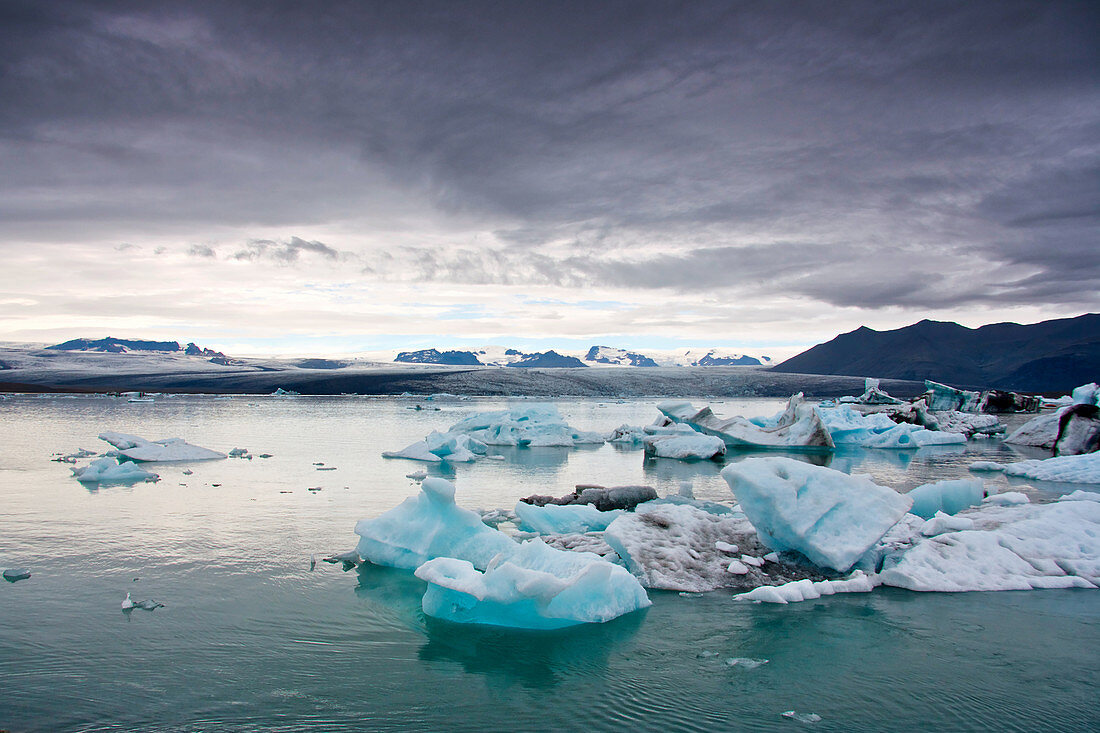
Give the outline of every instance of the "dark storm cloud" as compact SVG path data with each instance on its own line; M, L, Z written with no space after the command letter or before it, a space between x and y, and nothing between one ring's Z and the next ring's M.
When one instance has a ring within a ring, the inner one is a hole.
M220 225L293 226L362 216L367 222L407 201L423 202L426 211L482 222L504 246L401 250L409 259L386 265L428 280L717 290L734 287L783 289L838 305L927 307L936 304L1087 302L1100 286L1095 260L1100 112L1100 5L1078 2L424 3L305 3L8 2L0 6L0 188L8 233L124 231L159 223L199 236ZM290 263L303 252L334 259L345 246L296 239L254 241L231 257ZM977 266L984 278L956 269Z

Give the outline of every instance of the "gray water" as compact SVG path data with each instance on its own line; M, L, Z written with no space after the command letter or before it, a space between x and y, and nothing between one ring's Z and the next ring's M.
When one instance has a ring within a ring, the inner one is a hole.
M345 572L318 559L355 546L354 522L392 507L417 489L405 476L425 465L380 457L474 412L504 407L499 399L444 403L441 410L412 411L410 400L377 398L162 398L153 403L129 403L116 398L12 397L0 401L0 568L29 566L31 579L0 585L0 729L15 731L138 730L836 730L1098 730L1100 723L1096 694L1100 632L1100 594L1078 590L924 595L889 588L783 606L734 602L729 591L691 596L651 591L653 607L602 625L539 633L451 625L425 618L418 607L424 585L408 573L371 567ZM510 507L524 494L569 492L575 483L649 483L663 496L690 480L699 498L730 501L718 464L644 460L641 452L607 445L598 448L504 450L509 459L428 471L455 480L460 504L472 508ZM67 465L50 461L51 454L108 447L95 436L105 430L183 439L221 451L241 446L273 457L157 466L160 482L89 490L72 478ZM964 475L971 460L1031 457L988 439L957 448L913 452L856 451L834 457L832 467L871 474L875 481L905 490L926 481ZM653 401L621 403L565 399L557 406L580 429L608 431L622 423L643 424L657 416ZM715 403L719 414L772 414L783 402L759 399ZM119 604L127 592L166 603L163 609L122 613ZM1010 481L1039 501L1076 488ZM780 716L786 710L821 715L820 723L802 723ZM769 659L755 670L726 664L727 658ZM990 479L998 491L1010 480Z

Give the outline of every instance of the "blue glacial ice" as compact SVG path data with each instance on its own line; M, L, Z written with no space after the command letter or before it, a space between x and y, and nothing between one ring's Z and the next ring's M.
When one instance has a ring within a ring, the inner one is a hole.
M482 573L466 560L443 557L426 562L416 569L416 576L429 583L422 602L426 615L455 622L533 629L554 629L584 623L601 623L652 605L645 591L628 571L593 554L563 551L549 547L538 538L524 543L511 553L499 555Z
M922 485L910 490L907 495L914 502L910 512L925 519L930 519L940 512L951 516L963 510L980 504L987 494L981 479L951 479Z
M478 568L485 568L496 554L515 551L517 544L505 534L484 524L477 512L456 506L454 485L442 478L425 478L418 494L407 499L400 505L375 518L359 520L354 531L361 537L356 549L363 559L376 564L412 570L430 559L441 557L455 558L468 561Z
M910 509L911 500L889 488L877 485L866 476L851 476L829 468L815 466L785 457L759 457L728 465L721 473L763 542L774 550L796 550L818 566L846 572Z
M589 504L574 504L564 505L548 504L538 506L521 501L516 504L514 512L519 522L520 529L545 534L575 534L605 530L609 524L622 514L622 510L601 511Z
M82 483L132 483L157 480L159 475L145 470L135 463L126 461L120 463L108 457L95 460L85 467L77 467L71 469L75 478Z
M961 433L928 430L917 425L906 423L896 423L882 411L865 415L845 404L834 407L817 407L817 412L830 433L836 446L855 446L869 448L896 449L916 449L931 445L966 444L966 436Z
M533 404L502 411L479 413L454 424L447 432L432 431L424 440L412 444L401 450L384 452L383 456L389 458L402 458L431 462L470 462L487 455L488 446L543 447L555 446L568 447L589 444L602 444L605 437L596 433L581 431L566 424L555 406L548 404Z

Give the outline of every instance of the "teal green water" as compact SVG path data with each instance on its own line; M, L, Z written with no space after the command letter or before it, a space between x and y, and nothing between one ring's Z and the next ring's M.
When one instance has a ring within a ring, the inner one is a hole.
M702 730L1099 730L1100 594L1086 590L925 595L890 589L781 606L737 603L727 591L693 596L653 592L651 609L600 625L539 634L456 626L423 618L418 604L424 586L409 573L371 567L346 572L310 558L353 547L355 520L382 512L416 490L405 475L423 466L379 457L475 411L501 407L501 401L448 402L441 412L408 410L409 402L395 399L218 400L190 397L134 405L112 399L14 398L0 401L0 567L30 566L30 580L0 584L0 728L12 731L139 730ZM643 460L641 452L607 447L511 451L507 462L489 461L453 469L460 503L470 507L511 506L522 494L568 492L575 483L651 483L663 496L690 479L701 499L730 500L717 465ZM158 438L177 436L222 451L239 446L274 457L158 467L160 483L86 490L50 454L104 446L94 436L107 429ZM973 459L1017 457L999 442L984 441L957 452L855 452L832 462L901 489L962 473ZM653 402L561 401L558 406L575 426L598 431L654 419ZM777 400L726 402L719 413L768 414L780 408ZM123 613L118 605L127 592L167 604L157 611ZM1012 482L1039 501L1066 488ZM781 717L786 710L821 715L816 724ZM726 664L731 658L768 659L754 670Z

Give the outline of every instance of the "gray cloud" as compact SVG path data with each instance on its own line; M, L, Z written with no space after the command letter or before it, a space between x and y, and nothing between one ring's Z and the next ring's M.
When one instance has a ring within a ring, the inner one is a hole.
M470 3L416 2L359 4L104 2L43 3L15 0L0 5L0 98L20 103L0 105L1 234L11 241L67 241L96 236L134 241L143 231L207 241L210 230L264 231L228 258L291 264L307 256L339 261L355 246L309 228L351 222L342 231L442 242L452 222L496 236L492 244L379 248L355 253L364 277L409 276L426 282L787 293L842 307L925 309L972 304L1089 304L1100 287L1094 256L1100 161L1095 142L1100 125L1100 6L1074 2L926 2ZM327 239L269 238L274 229ZM215 248L196 244L189 254L209 258Z
M245 247L231 254L231 259L248 261L267 260L283 264L290 264L298 261L301 254L308 253L315 254L327 259L334 260L339 259L341 255L338 251L319 241L307 241L293 235L288 241L258 240L250 240ZM202 256L210 256L203 253L198 253ZM190 253L195 254L194 247Z

